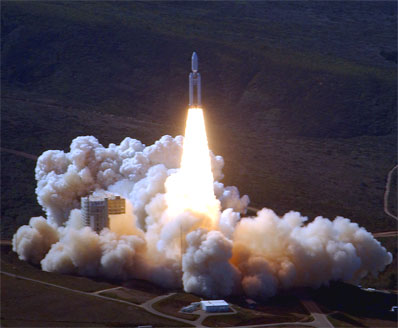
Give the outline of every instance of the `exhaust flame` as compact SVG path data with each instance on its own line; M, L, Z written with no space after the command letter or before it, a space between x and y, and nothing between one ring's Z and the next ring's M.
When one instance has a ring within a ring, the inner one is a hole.
M205 126L204 117L202 108L190 108L188 112L180 171L169 177L166 183L166 198L171 218L186 211L191 211L197 214L202 214L210 218L213 226L220 212L220 206L219 201L215 197L213 184L214 180L213 176Z

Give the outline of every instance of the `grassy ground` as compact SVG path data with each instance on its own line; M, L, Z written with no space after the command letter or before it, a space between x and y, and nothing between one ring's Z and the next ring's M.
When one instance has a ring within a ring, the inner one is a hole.
M240 298L229 298L227 302L231 303L238 314L234 314L225 316L221 315L209 316L204 322L205 325L215 327L220 327L246 325L262 324L282 322L293 322L298 321L303 322L313 320L309 313L296 296L289 294L283 294L271 298L266 301L258 302L255 309L249 309L244 299Z
M155 296L152 294L147 292L136 290L131 291L131 290L123 288L124 289L119 289L101 293L101 295L107 296L119 299L124 300L137 304L141 304L153 298Z
M262 312L266 314L271 313L278 315L283 315L288 312L296 313L304 317L308 315L309 313L305 307L301 303L298 297L291 293L285 293L281 292L280 294L268 299L264 301L258 301L255 310L258 312ZM238 297L231 297L227 299L230 303L238 305L242 308L247 308L247 304L244 298Z
M123 287L139 291L141 293L150 293L153 297L157 297L158 296L163 295L169 292L169 290L153 284L148 281L136 279L132 279L121 283Z
M365 291L355 286L339 283L331 283L329 287L323 287L313 292L313 297L323 312L330 314L331 319L338 323L337 326L341 325L359 327L363 326L368 327L396 327L398 320L397 314L390 312L391 306L396 305L397 299L396 294L390 294L386 293Z
M356 317L348 314L339 312L340 313L335 313L328 316L329 321L336 327L356 327L354 328L361 327L396 327L397 323L396 321L392 321L380 319L376 319Z
M67 149L72 139L79 135L95 135L105 145L119 142L126 136L135 137L150 145L162 135L183 133L187 102L187 78L192 50L198 51L203 79L203 96L211 149L225 158L225 183L239 186L242 193L248 193L256 207L271 207L281 214L293 209L301 211L310 217L343 215L351 218L372 231L388 230L396 227L395 222L384 214L382 205L385 179L388 172L396 163L396 27L395 20L396 4L392 2L353 3L341 8L338 4L257 2L153 3L136 2L58 3L2 1L2 147L41 154L46 149ZM32 165L8 154L2 161L2 230L9 238L19 225L41 210L34 206Z
M190 320L196 320L199 316L195 314L183 313L179 312L181 308L190 304L193 302L196 302L200 301L200 298L194 295L185 293L178 293L167 298L155 303L152 307L156 310L163 313L185 319Z
M287 311L282 314L277 307L273 308L280 313L276 314L274 311L266 313L241 307L233 304L233 308L238 312L236 314L226 315L218 315L210 316L203 321L204 325L212 327L221 327L236 326L249 325L266 324L282 322L310 321L311 315L304 316L293 312Z
M86 295L82 295L24 280L17 279L2 275L1 278L2 283L1 308L1 323L3 327L52 327L56 326L69 327L83 327L102 326L127 327L150 324L156 327L174 327L185 326L174 321L158 317L136 307L97 298L93 296Z

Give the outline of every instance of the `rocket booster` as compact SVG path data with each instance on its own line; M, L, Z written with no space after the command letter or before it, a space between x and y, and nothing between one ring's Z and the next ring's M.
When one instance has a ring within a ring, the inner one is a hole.
M189 107L201 107L201 80L200 73L198 73L198 57L196 53L197 52L193 52L191 61L192 67L192 71L189 76Z

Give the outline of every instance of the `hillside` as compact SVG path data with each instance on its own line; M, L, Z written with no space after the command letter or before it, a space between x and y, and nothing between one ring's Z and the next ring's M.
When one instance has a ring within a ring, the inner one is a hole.
M191 54L194 49L199 56L210 148L225 159L225 183L238 186L242 193L248 193L254 206L274 208L280 215L294 208L311 217L318 215L333 217L340 215L349 217L373 231L396 229L396 222L383 213L383 197L387 174L396 163L396 118L397 6L395 2L283 2L50 2L25 2L3 1L2 6L2 54L1 58L2 98L2 147L39 155L47 149L67 149L72 139L80 135L94 134L103 144L116 143L129 136L150 144L164 134L176 135L183 132L188 99L187 88ZM34 162L2 152L2 236L10 237L17 227L41 212L34 198Z

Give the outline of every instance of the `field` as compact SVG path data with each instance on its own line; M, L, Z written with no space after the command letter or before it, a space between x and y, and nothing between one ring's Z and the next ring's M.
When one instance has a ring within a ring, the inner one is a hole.
M1 321L3 327L51 327L55 326L76 327L106 326L111 327L128 327L140 325L151 324L157 327L180 327L181 323L156 316L131 304L125 304L93 296L87 293L98 292L104 290L117 287L117 285L82 277L43 272L38 268L23 261L18 260L15 253L11 251L10 246L1 245L1 272L13 273L21 276L72 289L73 291L41 284L33 281L28 281L1 274L2 289L1 298ZM151 293L151 289L145 292L129 288L120 299L139 304L154 297L158 296L158 293ZM105 292L100 294L106 296L111 292ZM153 290L160 290L153 286Z
M133 292L125 288L122 288L118 289L114 289L116 290L102 292L101 295L103 295L123 300L126 300L133 303L137 304L141 304L153 298L153 294L144 291L140 291L135 289Z
M300 311L304 313L295 313L294 307L286 306L285 309L276 305L267 308L268 311L265 311L265 307L261 306L255 310L253 310L234 305L233 307L238 313L231 315L216 315L208 317L203 323L204 325L212 327L224 327L248 325L267 324L281 322L279 323L290 322L300 322L313 321L311 316L304 308Z
M187 306L193 302L197 302L201 300L200 298L194 295L185 293L177 293L154 304L153 308L163 313L175 316L181 318L190 320L194 320L200 317L196 314L184 313L180 312L181 308Z
M2 327L51 327L55 326L86 327L98 326L102 327L106 326L111 327L128 327L140 325L144 325L149 323L159 327L175 327L184 326L175 321L169 320L155 316L141 309L125 304L116 303L111 301L99 299L91 296L78 294L42 285L32 282L17 279L2 275L1 277L2 283L2 302Z
M356 317L352 315L341 313L336 313L328 316L331 323L336 327L391 327L395 327L396 322L392 321L388 321L380 319L369 319L361 317Z
M341 326L354 327L396 327L398 316L390 311L391 307L396 304L397 297L396 293L389 294L375 291L371 292L362 290L356 287L339 283L332 283L329 288L324 287L317 290L312 296L324 313L328 313L332 323L335 323L337 327Z

